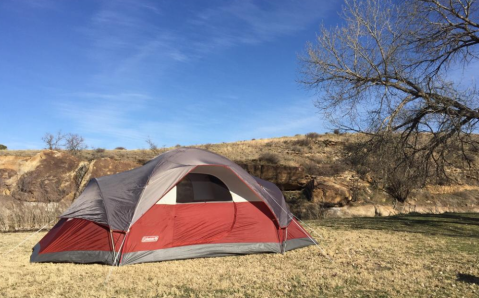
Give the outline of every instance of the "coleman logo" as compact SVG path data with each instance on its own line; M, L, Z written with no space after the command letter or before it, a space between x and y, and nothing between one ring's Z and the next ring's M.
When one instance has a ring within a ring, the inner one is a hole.
M159 238L158 236L146 236L142 237L141 243L142 242L157 242Z

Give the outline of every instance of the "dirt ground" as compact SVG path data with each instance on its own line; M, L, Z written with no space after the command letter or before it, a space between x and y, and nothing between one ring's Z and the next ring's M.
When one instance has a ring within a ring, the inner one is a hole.
M272 297L479 297L479 215L465 214L445 214L441 215L414 215L374 218L334 219L307 222L308 227L332 261L322 255L317 247L302 248L282 254L264 254L174 261L134 265L115 268L103 265L56 264L29 264L29 258L32 246L44 236L45 232L37 233L12 252L0 257L0 297ZM1 233L0 238L0 250L3 255L32 233Z

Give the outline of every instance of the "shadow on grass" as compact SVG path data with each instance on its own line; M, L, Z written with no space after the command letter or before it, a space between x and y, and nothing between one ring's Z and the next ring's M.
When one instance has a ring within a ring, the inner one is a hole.
M467 274L458 273L457 276L457 281L459 281L467 283L479 285L479 277L473 275Z
M399 215L387 217L353 218L326 219L319 222L319 225L335 228L360 229L384 230L426 234L455 237L468 237L479 238L479 214L470 214L446 213L444 214L415 214Z

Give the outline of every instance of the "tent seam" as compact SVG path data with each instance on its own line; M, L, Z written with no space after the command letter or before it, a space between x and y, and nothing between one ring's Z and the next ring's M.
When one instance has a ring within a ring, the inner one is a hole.
M93 179L97 185L100 192L101 201L105 211L106 220L109 227L111 230L110 220L109 222L108 213L104 200L105 200L103 194L100 184L97 178L93 178Z
M143 189L141 192L133 213L129 223L127 232L129 231L132 225L133 219L134 218L137 211L137 209L140 204L143 194L151 179L153 175L158 167L160 163L160 161L157 161L156 165L154 166L152 170L148 176L148 178L144 186L143 185ZM171 156L167 158L164 160L167 161L173 157ZM178 152L179 153L176 153L172 156L175 156L180 153ZM166 151L169 152L174 150L169 150L171 151ZM157 156L157 157L162 155L161 154ZM183 151L185 150L181 151L181 152L185 152Z

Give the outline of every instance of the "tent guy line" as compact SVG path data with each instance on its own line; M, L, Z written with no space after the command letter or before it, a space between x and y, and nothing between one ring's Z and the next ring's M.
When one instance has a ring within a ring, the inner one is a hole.
M15 249L19 247L29 239L33 236L40 232L41 231L53 222L55 219L46 224L38 230L29 235L25 238L18 244L14 247L8 251L2 254L2 257L7 255L14 251Z

